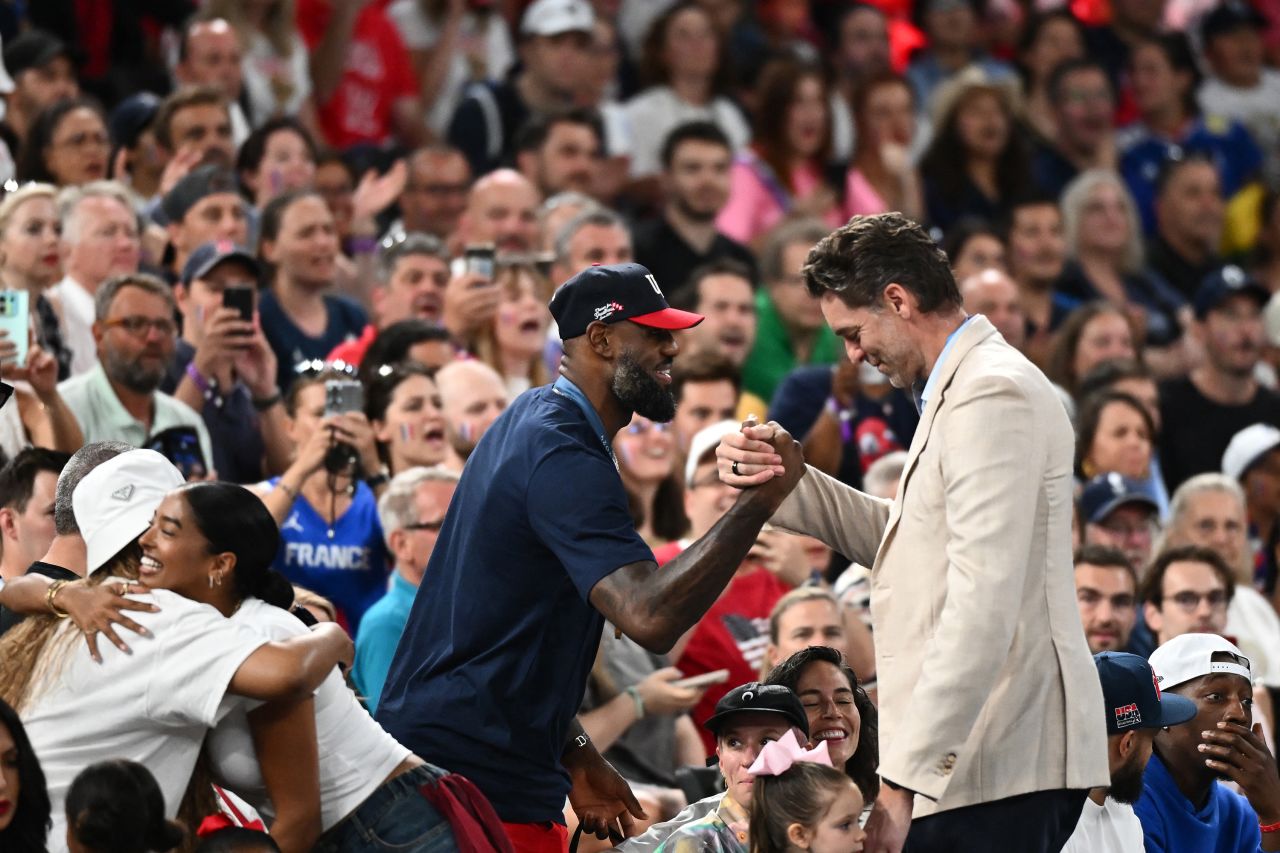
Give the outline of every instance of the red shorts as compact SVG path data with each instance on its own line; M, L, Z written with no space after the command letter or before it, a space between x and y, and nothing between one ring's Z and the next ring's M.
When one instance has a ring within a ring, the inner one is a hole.
M502 826L517 853L567 853L568 845L568 834L566 825L555 823L534 823L516 824L503 822Z

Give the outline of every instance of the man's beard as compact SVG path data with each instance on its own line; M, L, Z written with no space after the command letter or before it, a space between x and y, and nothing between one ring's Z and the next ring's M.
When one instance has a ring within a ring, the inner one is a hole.
M1146 765L1131 759L1122 767L1112 774L1109 795L1112 799L1120 803L1129 804L1136 803L1143 791L1143 777Z
M670 391L665 387L648 371L644 369L630 350L621 353L611 385L612 391L625 408L655 422L668 422L674 419L676 404Z
M454 452L464 463L475 450L478 440L465 436L463 432L469 432L466 424L462 424L462 430L457 430L451 422L446 421L446 438Z
M717 218L718 210L705 211L694 208L684 197L676 196L673 201L675 207L683 216L696 223L703 224L711 222Z
M142 366L140 361L130 361L107 349L103 354L103 368L108 377L131 391L141 394L152 394L158 389L164 377L164 368L148 369Z

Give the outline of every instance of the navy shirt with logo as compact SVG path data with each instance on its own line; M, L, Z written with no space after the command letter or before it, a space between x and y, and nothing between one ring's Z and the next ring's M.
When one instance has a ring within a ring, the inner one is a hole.
M486 433L470 458L454 496L387 679L376 717L388 732L423 758L472 779L491 801L502 820L513 823L560 822L570 779L558 762L599 645L604 619L587 601L594 584L624 565L654 558L635 530L625 491L602 436L572 395L547 385L522 394Z

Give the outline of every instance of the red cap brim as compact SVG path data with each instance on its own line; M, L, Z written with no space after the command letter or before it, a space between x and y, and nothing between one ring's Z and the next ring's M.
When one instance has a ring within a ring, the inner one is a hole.
M684 330L695 326L702 322L705 318L701 315L695 313L672 308L666 308L659 311L628 318L631 322L650 327L671 330Z

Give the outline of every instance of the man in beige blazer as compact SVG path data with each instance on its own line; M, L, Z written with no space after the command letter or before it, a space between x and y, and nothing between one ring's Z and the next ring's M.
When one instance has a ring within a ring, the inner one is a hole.
M966 317L946 259L920 227L896 214L855 218L813 248L805 268L806 283L853 361L865 360L886 374L896 387L913 390L922 413L895 502L867 496L810 468L772 520L776 526L818 537L843 555L873 567L871 603L879 684L881 777L885 781L868 824L868 851L1055 851L1071 836L1089 787L1106 786L1109 778L1101 689L1075 604L1071 545L1073 432L1062 405L1046 378L981 316ZM749 426L724 440L717 452L723 480L748 488L776 476L779 457L770 446L773 426Z

